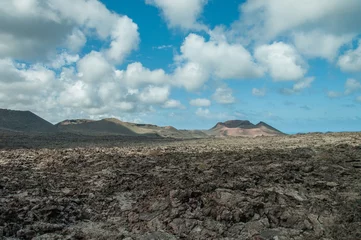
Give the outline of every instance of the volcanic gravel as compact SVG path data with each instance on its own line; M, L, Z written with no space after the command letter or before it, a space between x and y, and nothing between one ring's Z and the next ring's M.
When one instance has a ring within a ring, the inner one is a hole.
M67 148L6 148L0 149L0 239L32 239L36 240L55 239L239 239L261 240L316 239L330 240L361 239L361 133L340 133L336 134L313 134L276 137L209 139L184 141L142 141L110 147L96 146L78 147L75 140L72 146L64 143Z

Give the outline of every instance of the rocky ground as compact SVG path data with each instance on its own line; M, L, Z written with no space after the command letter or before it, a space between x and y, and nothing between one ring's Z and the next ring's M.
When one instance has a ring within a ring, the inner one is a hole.
M48 148L40 147L27 149L14 147L10 148L9 139L2 139L3 147L0 151L0 239L129 239L231 239L274 240L293 239L354 240L361 239L361 133L342 133L338 134L315 134L278 137L209 139L185 141L139 141L132 144L115 143L111 146L97 145L78 147L75 141L66 147Z

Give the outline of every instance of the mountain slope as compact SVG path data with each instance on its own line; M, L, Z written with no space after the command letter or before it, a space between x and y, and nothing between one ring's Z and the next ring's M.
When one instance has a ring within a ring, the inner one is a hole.
M35 114L29 111L19 111L3 109L0 109L0 129L11 131L28 132L56 132L57 128L53 125Z
M247 120L229 120L225 122L219 122L211 129L215 129L224 127L229 128L241 128L246 129L253 128L256 126Z
M247 137L266 136L270 136L283 135L283 133L267 124L263 122L261 122L256 125L247 120L229 120L229 121L217 123L214 127L207 131L204 131L208 134L212 136L224 137L227 136L242 136Z
M207 131L195 130L179 130L171 126L162 127L150 124L141 124L126 122L113 118L103 119L98 121L85 119L66 120L59 123L54 126L50 123L29 111L19 111L0 109L0 131L6 132L36 132L45 133L54 132L73 133L92 136L96 136L100 135L104 136L109 135L134 136L157 136L169 138L184 139L205 138L215 136L215 137L224 136L247 136L251 137L260 136L267 136L284 135L281 131L261 121L255 125L247 120L231 120L224 122L218 122L214 127Z
M105 119L97 121L80 119L75 120L66 120L57 124L56 125L59 130L66 132L77 133L87 135L114 135L135 136L140 135L132 129L128 127L122 122L118 120L112 119Z
M269 131L270 130L273 132L277 132L281 134L285 134L283 133L277 129L271 126L266 123L261 121L262 122L259 122L256 126L260 128L265 128Z
M184 139L195 138L204 138L209 136L201 131L179 130L171 126L161 127L156 125L148 124L140 124L120 121L120 120L114 118L110 118L97 121L82 119L70 120L66 120L61 122L56 125L59 130L63 132L68 132L81 134L86 135L113 135L136 136L140 135L143 136L158 136L170 138Z

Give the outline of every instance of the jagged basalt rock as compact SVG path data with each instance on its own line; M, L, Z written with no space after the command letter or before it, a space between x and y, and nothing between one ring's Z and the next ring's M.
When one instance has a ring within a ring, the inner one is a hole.
M359 190L361 179L360 170L353 167L354 159L361 157L361 149L357 143L361 141L361 134L344 133L266 138L238 139L212 139L164 142L146 141L117 143L117 147L106 147L93 141L92 147L79 147L74 143L66 148L6 149L0 150L0 238L41 240L48 239L237 239L255 240L266 239L313 239L346 240L361 239L361 198Z

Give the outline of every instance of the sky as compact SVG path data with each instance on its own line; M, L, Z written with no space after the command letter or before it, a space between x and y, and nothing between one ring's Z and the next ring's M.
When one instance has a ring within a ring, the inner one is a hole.
M171 125L180 129L209 129L218 122L234 119L246 119L256 123L263 121L287 133L341 131L361 131L361 1L355 0L170 0L1 0L0 5L0 108L31 111L53 123L68 119L88 118L95 119L114 117L124 121L155 124L163 126Z

